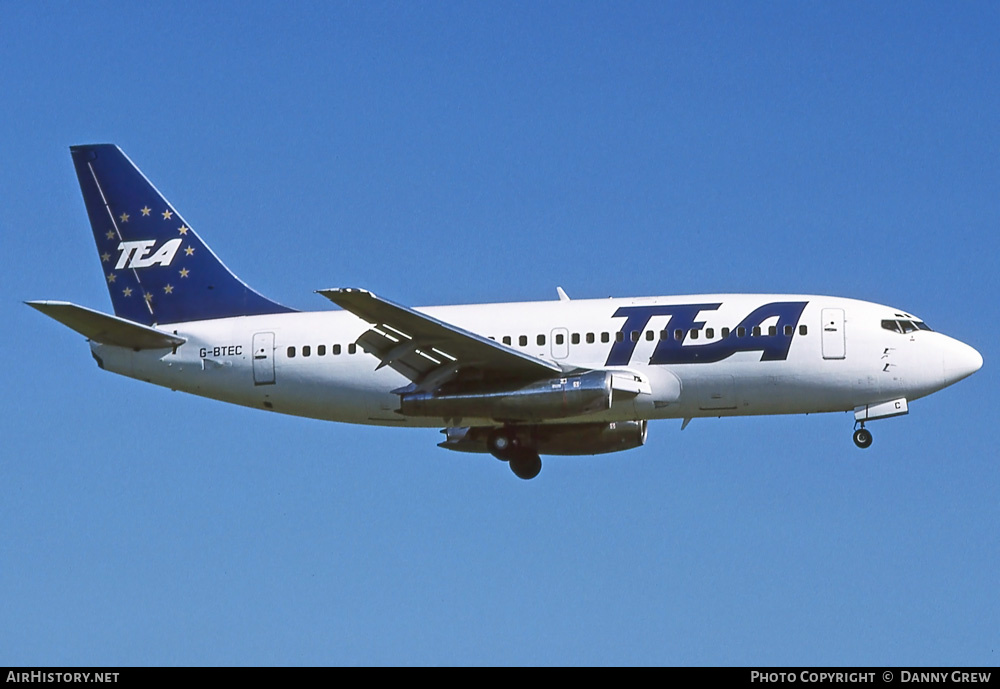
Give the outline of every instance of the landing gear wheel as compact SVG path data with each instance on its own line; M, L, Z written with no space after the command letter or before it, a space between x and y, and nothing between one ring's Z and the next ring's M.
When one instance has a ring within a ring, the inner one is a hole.
M525 480L532 479L538 475L542 466L541 460L539 456L535 451L520 449L511 456L509 460L509 465L513 473L518 477Z
M498 429L491 432L487 440L487 446L489 451L493 456L502 461L506 461L510 460L517 449L516 437L506 429Z
M856 429L853 435L853 440L857 447L864 449L870 447L873 441L873 438L871 432L864 428Z

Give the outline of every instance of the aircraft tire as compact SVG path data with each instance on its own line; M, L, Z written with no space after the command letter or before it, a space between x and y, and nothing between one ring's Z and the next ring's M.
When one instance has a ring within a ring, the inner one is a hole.
M491 432L487 440L487 446L490 453L496 458L502 461L509 461L517 449L516 438L506 429L498 429Z
M540 457L536 452L522 449L515 453L509 460L509 465L513 473L519 478L525 480L529 480L535 478L541 470L542 464Z
M856 446L862 449L870 447L873 441L873 437L870 431L864 428L862 428L855 431L853 435L853 439Z

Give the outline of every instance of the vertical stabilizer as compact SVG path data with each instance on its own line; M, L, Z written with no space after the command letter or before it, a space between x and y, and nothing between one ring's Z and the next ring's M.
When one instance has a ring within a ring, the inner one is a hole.
M289 312L293 310L269 300L247 286L227 268L125 154L114 144L71 146L71 152L97 246L104 275L116 316L147 325L237 316Z

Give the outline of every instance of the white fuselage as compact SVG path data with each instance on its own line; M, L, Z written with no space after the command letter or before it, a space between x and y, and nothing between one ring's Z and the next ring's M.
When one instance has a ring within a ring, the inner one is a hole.
M564 419L559 423L844 411L899 398L911 400L930 394L972 373L983 361L972 348L942 334L923 329L900 333L882 326L883 320L918 320L898 309L850 299L796 295L700 295L687 296L426 307L419 311L532 356L555 363L568 373L573 367L614 370L615 388L633 393L616 395L610 410ZM106 369L177 390L247 406L318 419L365 424L430 427L449 425L445 418L400 416L398 390L411 382L353 343L372 325L344 310L228 318L157 326L188 340L173 350L132 350L91 342L94 354ZM793 326L775 316L738 334L739 324L763 306L791 303L796 314ZM464 425L496 425L495 419L462 419Z

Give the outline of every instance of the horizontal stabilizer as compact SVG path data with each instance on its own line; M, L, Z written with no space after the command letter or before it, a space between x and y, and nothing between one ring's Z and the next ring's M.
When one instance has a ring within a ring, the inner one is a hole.
M25 303L93 341L103 344L137 349L155 349L175 347L186 342L185 338L174 335L118 317L109 315L67 302L53 301L30 301Z

